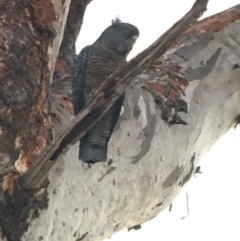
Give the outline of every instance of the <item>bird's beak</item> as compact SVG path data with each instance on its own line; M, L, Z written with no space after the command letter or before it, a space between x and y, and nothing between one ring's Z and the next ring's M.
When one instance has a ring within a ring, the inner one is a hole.
M136 41L138 38L137 34L136 36L135 34L131 39L132 44L134 45Z

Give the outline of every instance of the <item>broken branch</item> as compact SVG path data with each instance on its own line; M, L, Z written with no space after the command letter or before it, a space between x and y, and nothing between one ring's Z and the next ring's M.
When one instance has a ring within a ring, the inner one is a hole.
M83 110L79 113L66 130L52 141L30 167L20 178L20 183L24 188L33 189L37 187L38 185L48 173L55 162L60 156L68 151L72 145L73 145L83 137L87 132L111 107L119 96L123 93L128 84L139 74L148 67L150 63L158 57L165 53L165 52L187 28L199 18L206 9L206 6L209 0L197 0L189 12L176 23L153 44L133 59L115 71L100 87L96 92L93 97L86 105Z

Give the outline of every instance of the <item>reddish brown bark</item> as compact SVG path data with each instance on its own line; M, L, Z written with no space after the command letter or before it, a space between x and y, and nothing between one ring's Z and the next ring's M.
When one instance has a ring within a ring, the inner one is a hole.
M52 124L49 115L49 107L47 99L49 84L50 72L48 66L48 49L52 44L56 33L53 27L53 23L56 19L54 7L51 1L45 1L43 5L40 1L34 1L29 4L28 1L11 1L6 4L0 10L1 27L0 34L1 73L0 78L0 125L1 129L0 142L0 153L7 156L1 157L5 160L0 163L0 170L5 169L5 173L1 171L1 177L11 169L18 158L25 160L26 166L30 166L37 156L47 144Z

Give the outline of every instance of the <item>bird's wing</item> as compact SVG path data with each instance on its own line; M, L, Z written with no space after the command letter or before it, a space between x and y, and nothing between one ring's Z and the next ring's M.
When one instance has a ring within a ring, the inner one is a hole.
M75 115L77 115L81 110L85 104L84 97L84 92L85 74L88 56L89 48L90 50L91 45L89 45L84 48L83 48L79 54L76 58L74 66L74 75L72 83L72 92L74 108Z
M123 104L125 95L125 91L117 100L113 106L110 110L112 110L112 118L110 131L110 135L108 139L107 138L107 142L108 142L117 123L121 112L121 108ZM127 61L123 62L126 63L127 63Z

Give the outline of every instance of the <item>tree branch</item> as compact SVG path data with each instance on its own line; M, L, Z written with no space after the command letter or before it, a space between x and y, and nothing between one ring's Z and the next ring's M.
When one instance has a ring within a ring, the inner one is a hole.
M95 94L93 98L89 101L81 112L72 122L68 128L51 143L41 154L27 171L20 179L20 182L23 187L29 189L36 188L38 185L48 173L50 169L54 164L57 158L68 151L70 147L74 144L106 113L116 100L124 91L127 85L151 63L155 59L164 53L189 26L199 18L206 9L206 6L209 0L197 0L190 11L154 43L150 47L126 64L114 72L102 85Z
M93 0L72 0L70 5L69 12L64 32L64 36L59 50L58 57L56 62L54 75L53 78L53 82L51 86L51 91L56 94L64 95L64 97L70 98L69 94L69 90L71 86L71 81L73 72L72 68L74 59L76 55L75 48L75 43L83 22L83 18L87 5ZM70 86L67 88L68 92L64 91L66 85Z
M60 157L48 176L49 184L47 191L49 200L47 210L41 211L39 217L33 221L24 236L24 241L33 241L39 237L45 241L60 240L101 241L122 229L139 225L153 218L170 204L190 179L199 161L219 138L231 128L239 115L240 79L240 51L239 47L240 37L240 5L234 8L198 22L188 29L168 51L149 66L126 90L126 95L120 118L109 143L108 162L95 164L90 166L77 160L78 142L64 156ZM175 77L179 74L184 76L190 84L185 90L185 96L190 108L188 114L182 114L188 125L174 125L169 128L165 122L161 120L161 110L157 100L159 93L167 96L167 92L162 90L166 83L179 84Z
M83 19L84 14L87 6L92 0L71 0L70 9L69 7L69 12L65 29L64 33L64 37L62 41L61 45L60 54L63 50L67 51L65 50L71 51L75 53L75 44L82 25Z
M72 85L72 80L74 72L73 68L74 66L74 58L76 57L75 48L75 43L83 22L83 17L87 6L92 0L72 0L70 6L68 17L64 33L63 41L62 41L55 67L54 72L53 79L52 83L50 87L49 97L51 112L51 118L55 128L54 127L53 138L59 133L54 130L61 129L57 127L59 126L64 129L65 127L63 121L68 126L70 118L73 116L72 91L71 87ZM59 118L59 116L64 117L59 119ZM60 119L64 119L64 121L61 120Z

